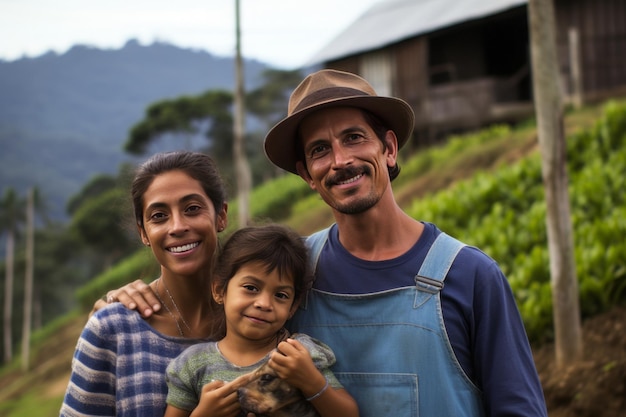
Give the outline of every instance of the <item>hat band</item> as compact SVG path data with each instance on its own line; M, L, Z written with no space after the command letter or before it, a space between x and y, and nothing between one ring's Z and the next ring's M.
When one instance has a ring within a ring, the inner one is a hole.
M305 97L293 110L290 114L293 114L299 111L317 104L321 104L332 99L339 99L356 96L371 96L371 95L360 90L346 87L332 87L330 88L322 89L314 92Z

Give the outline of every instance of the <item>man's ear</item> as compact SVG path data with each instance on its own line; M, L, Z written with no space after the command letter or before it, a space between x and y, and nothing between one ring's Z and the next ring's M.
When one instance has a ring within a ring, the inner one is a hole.
M308 183L311 189L315 190L315 186L312 179L307 170L306 167L302 161L297 161L296 164L296 169L299 176Z
M397 137L392 130L388 130L385 136L385 140L387 156L387 166L392 167L396 165L398 154L398 144Z

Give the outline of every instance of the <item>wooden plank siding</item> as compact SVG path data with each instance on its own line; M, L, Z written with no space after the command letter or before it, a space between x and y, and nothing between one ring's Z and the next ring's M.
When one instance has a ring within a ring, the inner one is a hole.
M626 0L556 0L557 38L560 66L566 93L571 93L572 89L571 75L572 71L569 61L568 31L572 28L576 28L579 34L580 44L582 79L582 86L584 97L588 102L602 99L615 95L615 91L623 91L626 87Z
M407 101L417 113L413 144L419 145L428 144L447 134L472 129L499 122L508 123L524 120L533 115L527 6L523 5L487 17L442 28L436 31L401 40L378 50L359 53L324 63L325 67L348 71L359 74L375 74L377 86L384 85L384 91ZM578 31L582 93L582 101L594 101L626 93L626 0L555 0L555 11L557 22L557 41L562 89L565 100L574 92L570 54L570 28L575 27ZM381 84L382 76L373 65L391 71L390 79ZM380 56L391 61L388 66L380 66Z

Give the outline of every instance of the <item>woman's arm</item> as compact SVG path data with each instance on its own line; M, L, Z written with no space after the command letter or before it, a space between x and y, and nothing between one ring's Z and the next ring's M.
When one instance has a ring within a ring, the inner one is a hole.
M108 304L112 302L118 301L126 307L130 309L135 309L145 318L149 317L155 312L159 311L161 307L160 303L154 292L150 286L141 280L137 280L118 289L109 291L106 296L96 301L90 314L91 315Z
M115 359L111 357L111 352L115 352L114 348L107 343L101 321L97 318L91 318L87 323L81 334L77 344L72 363L72 371L60 412L60 416L90 415L111 416L116 416L115 381Z

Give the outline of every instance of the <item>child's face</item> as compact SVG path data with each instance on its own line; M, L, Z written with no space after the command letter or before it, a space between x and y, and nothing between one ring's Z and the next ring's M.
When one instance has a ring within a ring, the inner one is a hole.
M294 302L295 296L295 291L292 277L280 277L276 269L266 274L266 266L261 262L252 262L241 267L235 275L229 281L225 294L216 296L216 301L223 302L226 318L226 337L239 337L249 340L273 339L289 318L297 306Z

